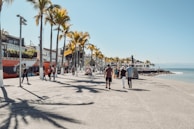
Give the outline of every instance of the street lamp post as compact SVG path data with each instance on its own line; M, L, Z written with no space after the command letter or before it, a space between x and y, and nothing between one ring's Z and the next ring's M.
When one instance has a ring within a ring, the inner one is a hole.
M19 53L19 61L20 59L19 68L19 85L21 88L21 71L22 71L21 67L22 57L21 51L22 37L22 25L27 25L26 22L27 22L26 19L25 20L22 16L18 15L16 16L19 17L20 21L19 20L20 28L20 40Z
M134 60L133 55L131 55L132 65L133 67L134 63Z

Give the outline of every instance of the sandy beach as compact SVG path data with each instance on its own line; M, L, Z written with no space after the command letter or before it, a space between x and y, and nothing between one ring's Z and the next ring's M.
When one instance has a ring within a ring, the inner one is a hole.
M185 83L177 81L171 81L149 76L140 76L140 79L133 79L133 89L123 89L121 79L114 79L110 90L106 89L105 86L104 77L100 74L95 74L94 77L87 76L80 72L78 77L69 74L63 75L58 75L55 82L39 80L39 77L29 77L30 85L27 85L26 80L24 82L23 87L18 87L19 82L19 78L7 79L4 80L5 88L1 88L0 99L0 129L194 129L194 84L190 83Z

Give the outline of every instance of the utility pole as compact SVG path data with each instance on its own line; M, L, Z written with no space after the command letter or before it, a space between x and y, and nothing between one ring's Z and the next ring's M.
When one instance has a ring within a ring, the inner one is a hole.
M19 66L19 86L22 87L21 84L21 76L22 72L21 74L22 69L21 68L22 56L21 52L22 42L22 25L27 25L26 22L27 22L26 19L25 20L22 16L18 15L16 16L19 17L20 22L19 20L20 28L20 40L19 53L19 61L20 59L19 63L20 61Z

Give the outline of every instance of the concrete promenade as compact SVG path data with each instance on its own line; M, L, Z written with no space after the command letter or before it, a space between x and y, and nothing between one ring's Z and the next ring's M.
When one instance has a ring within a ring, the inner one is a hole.
M194 84L183 83L164 80L153 77L140 76L139 80L133 80L133 88L129 90L126 84L126 89L122 89L122 84L120 79L114 79L110 90L105 88L104 78L102 74L95 74L93 78L79 73L79 77L73 76L70 74L60 75L56 78L56 82L39 80L39 77L29 77L30 85L27 84L25 79L24 82L23 87L18 87L19 82L19 78L9 79L4 79L4 88L0 88L0 129L194 129Z

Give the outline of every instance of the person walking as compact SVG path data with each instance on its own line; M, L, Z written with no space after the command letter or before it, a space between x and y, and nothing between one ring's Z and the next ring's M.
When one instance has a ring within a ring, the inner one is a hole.
M72 72L73 77L75 74L75 67L73 66L71 70Z
M107 67L108 66L105 70L106 86L106 88L107 88L111 89L110 85L111 87L112 77L113 71L110 65L108 63Z
M47 71L49 79L49 81L51 81L51 77L52 69L50 65Z
M27 80L27 84L29 84L28 76L28 72L26 66L26 64L24 62L22 69L23 73L22 74L22 83L23 83L25 76Z
M117 78L118 71L117 67L115 67L114 72L114 78Z
M133 65L129 65L129 66L126 71L127 71L127 76L128 84L129 88L132 88L132 84L133 72Z
M43 80L47 81L46 76L46 70L44 66L43 67L43 73L44 71L43 76Z
M56 69L55 65L52 65L52 69L51 67L53 76L53 81L55 81L55 78L56 74L55 76L56 70Z
M126 75L126 71L124 66L122 66L122 68L120 72L120 76L122 80L123 89L124 87L125 89L125 85Z
M120 78L120 68L118 66L117 71L117 78Z

